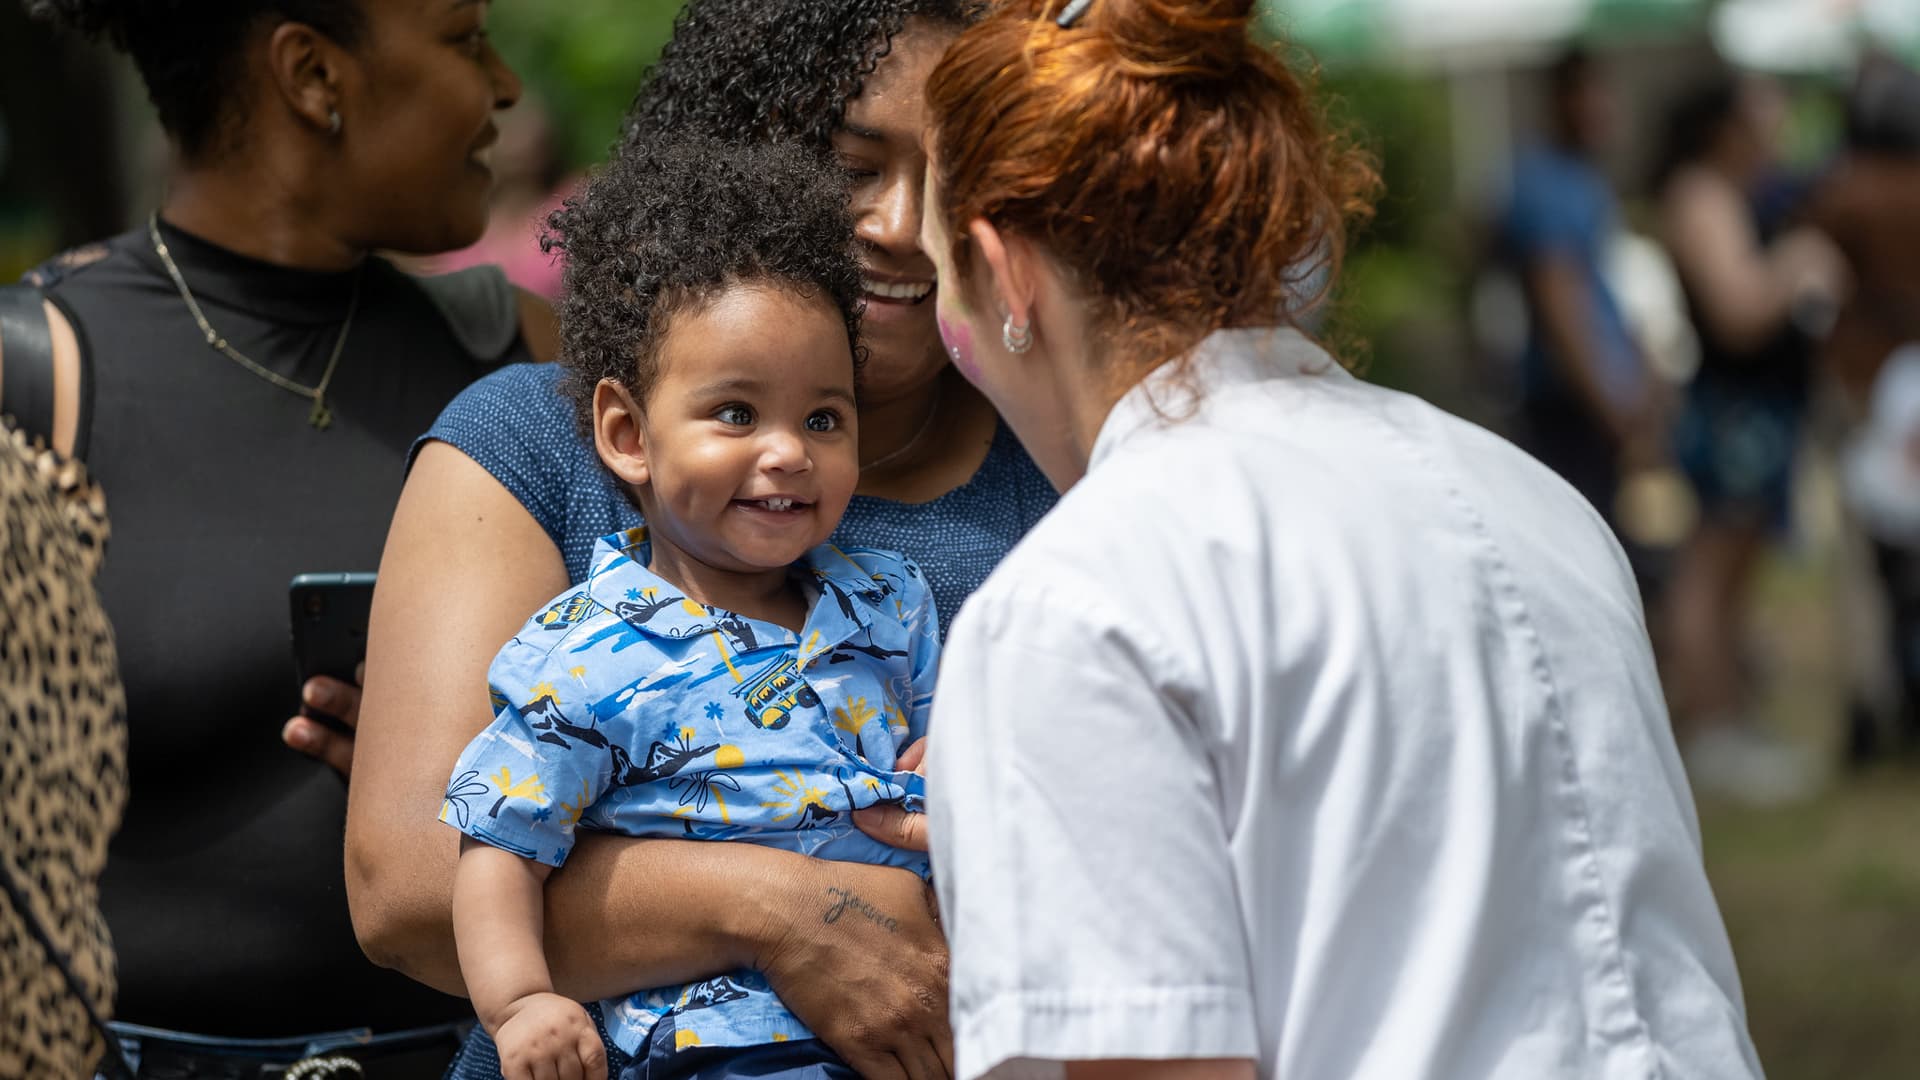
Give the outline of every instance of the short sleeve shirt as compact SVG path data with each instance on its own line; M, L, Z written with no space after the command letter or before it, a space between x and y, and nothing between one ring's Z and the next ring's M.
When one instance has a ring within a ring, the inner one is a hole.
M1594 313L1595 346L1604 368L1595 374L1615 402L1632 402L1641 390L1642 365L1621 306L1608 279L1607 262L1620 225L1617 203L1605 176L1592 164L1558 149L1537 146L1522 153L1515 167L1511 195L1503 224L1504 237L1515 261L1524 267L1553 256L1573 261L1588 286ZM1535 318L1530 328L1524 375L1525 388L1532 397L1561 397L1571 392L1548 359L1547 344Z
M585 586L562 595L533 617L497 656L488 673L496 719L461 754L444 799L440 819L484 843L557 867L565 861L580 827L636 836L749 841L818 857L896 866L927 874L926 857L879 844L851 825L850 812L879 804L921 808L921 778L895 768L897 752L925 733L939 648L934 605L917 565L893 553L822 546L794 568L802 586L815 596L801 633L700 604L646 568L644 528L603 539ZM623 1049L636 1053L655 1022L673 1012L677 1045L742 1046L810 1036L755 972L739 972L697 984L644 990L603 1004L609 1032Z
M1411 397L1363 383L1290 331L1232 331L1210 337L1194 360L1198 405L1156 378L1121 401L1100 431L1086 475L959 612L948 639L927 766L935 880L949 941L956 1079L1061 1076L1062 1062L1092 1059L1251 1058L1263 1077L1527 1080L1551 1078L1759 1077L1730 947L1704 871L1695 812L1673 741L1632 575L1607 526L1574 490L1507 442Z

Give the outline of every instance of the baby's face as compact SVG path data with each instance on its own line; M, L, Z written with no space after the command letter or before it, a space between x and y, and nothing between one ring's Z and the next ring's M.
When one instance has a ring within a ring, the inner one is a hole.
M787 566L830 537L850 500L859 476L852 356L845 322L830 301L774 287L743 286L729 289L702 307L673 315L659 348L657 377L644 404L643 436L648 476L643 498L650 528L708 566L723 570L749 572Z

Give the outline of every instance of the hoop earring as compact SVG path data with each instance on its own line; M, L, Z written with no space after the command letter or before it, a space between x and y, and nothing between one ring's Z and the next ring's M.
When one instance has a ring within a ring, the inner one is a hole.
M329 127L328 132L330 136L338 136L342 130L343 124L342 116L337 109L330 109L329 114Z
M1028 352L1033 343L1033 339L1030 324L1016 324L1013 316L1009 313L1003 326L1003 344L1008 351L1016 355Z

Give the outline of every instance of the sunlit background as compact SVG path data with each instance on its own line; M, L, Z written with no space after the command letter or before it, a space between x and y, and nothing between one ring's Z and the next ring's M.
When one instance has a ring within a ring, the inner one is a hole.
M1604 158L1628 227L1615 267L1644 344L1666 378L1686 380L1691 345L1651 223L1649 173L1666 110L1717 59L1777 77L1789 101L1782 166L1803 177L1817 177L1841 149L1846 103L1865 55L1920 64L1920 0L1294 0L1267 4L1261 23L1302 68L1316 70L1329 114L1376 153L1388 185L1380 216L1357 240L1324 329L1374 377L1500 430L1511 425L1525 314L1516 283L1496 256L1496 225L1516 156L1543 136L1546 66L1576 39L1603 61L1619 107L1620 131ZM1837 476L1852 433L1818 393L1811 432L1800 453L1791 519L1766 556L1746 642L1761 726L1812 751L1829 768L1813 799L1769 808L1701 795L1708 861L1739 957L1754 1033L1774 1078L1915 1078L1920 1069L1920 841L1920 768L1910 747L1852 762L1862 699L1885 677L1886 599L1870 571ZM135 78L114 56L26 24L19 3L0 0L0 280L9 280L66 246L120 231L145 214L165 184L165 151ZM489 241L524 257L535 216L603 153L645 69L670 32L678 5L660 0L494 0L493 39L524 78L529 95L502 142L504 220L519 224ZM1654 549L1685 532L1687 503L1666 499L1637 523Z

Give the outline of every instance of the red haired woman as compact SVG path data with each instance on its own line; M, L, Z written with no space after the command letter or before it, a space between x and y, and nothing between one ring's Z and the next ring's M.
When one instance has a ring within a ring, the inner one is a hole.
M956 1075L1174 1076L1435 1077L1758 1076L1731 950L1704 873L1695 811L1676 755L1630 569L1604 523L1572 488L1506 442L1410 397L1361 382L1299 331L1301 266L1340 255L1343 222L1364 208L1376 183L1365 161L1322 132L1300 82L1247 32L1252 0L1013 0L959 39L929 80L929 186L923 247L940 263L940 319L953 362L993 400L1065 496L967 603L950 631L929 755L936 876L951 943Z

